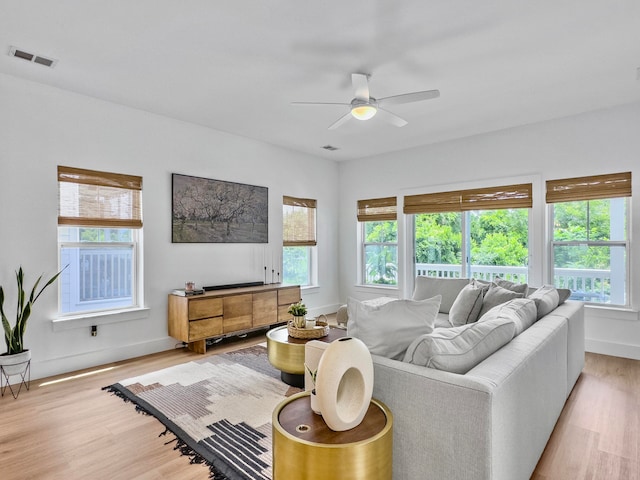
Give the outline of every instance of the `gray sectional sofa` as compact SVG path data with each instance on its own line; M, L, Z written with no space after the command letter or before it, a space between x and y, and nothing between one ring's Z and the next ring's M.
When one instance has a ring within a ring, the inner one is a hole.
M394 479L401 480L427 479L444 480L524 480L530 477L546 445L566 401L584 366L584 315L582 302L565 301L529 326L463 374L438 369L373 354L375 380L373 396L387 405L394 415L393 462ZM450 311L457 296L469 281L465 279L421 281L420 291L423 298L438 295L442 297L436 327L448 325Z

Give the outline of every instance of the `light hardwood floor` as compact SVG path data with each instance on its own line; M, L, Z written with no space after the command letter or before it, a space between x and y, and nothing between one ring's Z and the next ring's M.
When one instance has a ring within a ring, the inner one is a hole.
M116 479L129 480L154 479L207 480L209 470L201 465L191 465L188 458L173 450L173 443L164 445L173 435L158 437L165 428L152 417L136 413L134 407L100 388L126 378L203 357L180 349L32 382L30 391L22 391L17 401L7 392L0 400L0 478L4 480L49 479ZM640 480L640 361L605 356L587 353L585 368L564 409L551 438L532 478L536 480L612 480L617 479ZM264 334L228 342L209 348L207 356L264 341Z

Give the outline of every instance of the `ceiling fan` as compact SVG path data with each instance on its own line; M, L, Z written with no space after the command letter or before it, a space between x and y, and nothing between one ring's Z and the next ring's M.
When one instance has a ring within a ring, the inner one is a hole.
M439 97L440 93L439 90L432 90L422 91L390 96L378 99L370 96L369 87L368 82L370 75L359 73L351 74L352 84L355 91L355 96L350 103L297 102L292 102L292 105L302 106L331 105L348 106L350 111L341 117L327 128L332 129L336 129L353 117L359 120L369 120L378 113L386 121L398 127L404 127L408 122L402 118L387 110L386 107L401 104L426 100Z

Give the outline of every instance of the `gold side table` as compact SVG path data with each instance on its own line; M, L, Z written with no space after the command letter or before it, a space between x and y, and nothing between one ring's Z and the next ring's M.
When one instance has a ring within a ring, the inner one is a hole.
M391 412L383 403L373 399L361 424L350 430L339 432L330 430L320 415L314 414L310 407L309 392L302 392L287 399L278 405L274 411L272 420L273 438L273 480L320 480L333 479L366 480L392 480L392 432L393 420Z
M284 383L304 389L304 374L305 344L310 340L306 339L300 339L289 336L286 324L285 325L268 331L266 336L267 340L267 346L268 358L271 364L276 368L281 371L281 378ZM331 327L327 336L315 339L329 343L335 340L346 336L346 330L334 327Z

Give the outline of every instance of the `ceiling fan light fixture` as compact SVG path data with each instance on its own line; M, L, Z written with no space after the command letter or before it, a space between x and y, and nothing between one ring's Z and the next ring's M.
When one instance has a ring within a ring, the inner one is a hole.
M368 120L372 118L377 112L377 108L373 105L367 104L362 105L356 105L351 108L351 113L353 117L359 120Z

